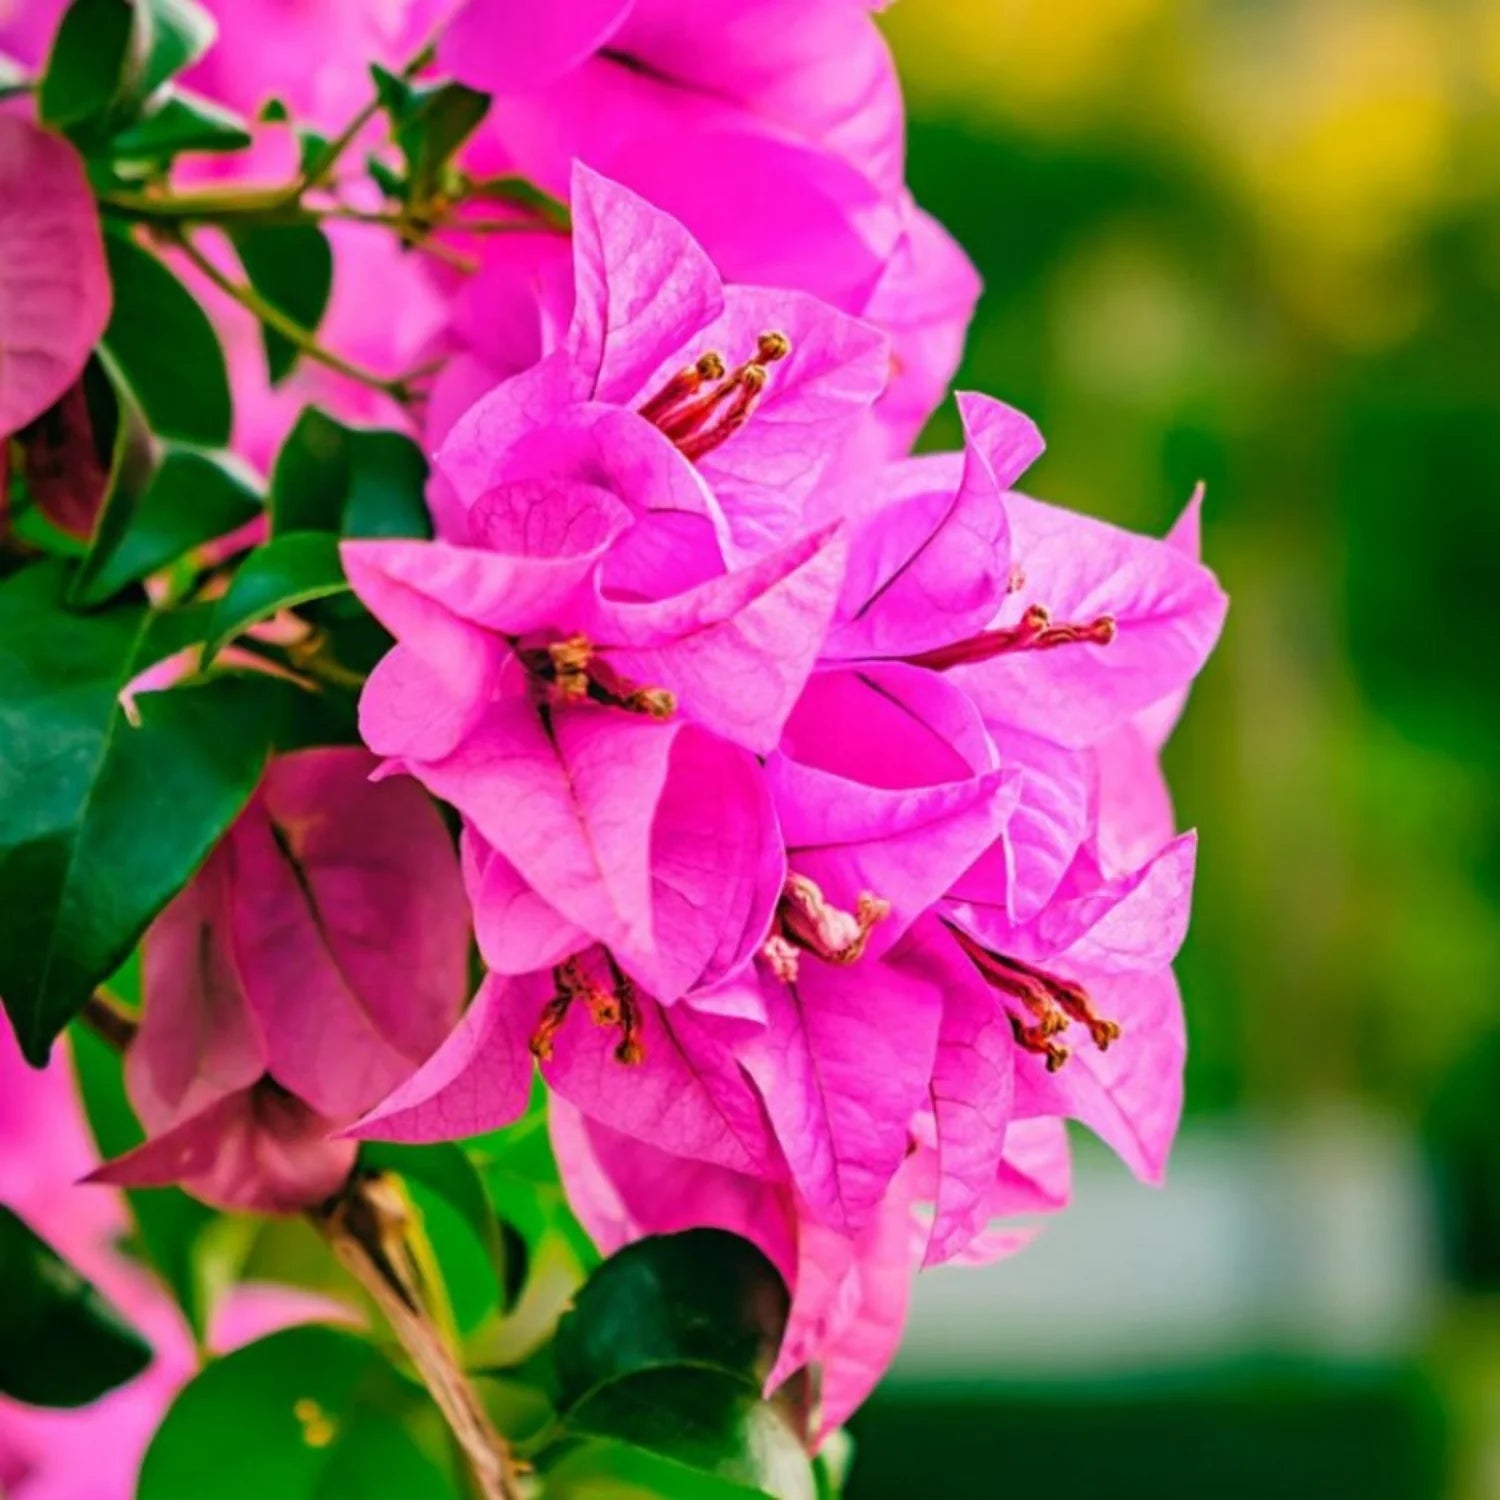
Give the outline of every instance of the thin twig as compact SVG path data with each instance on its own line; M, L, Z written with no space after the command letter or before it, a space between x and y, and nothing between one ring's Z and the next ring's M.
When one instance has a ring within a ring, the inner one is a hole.
M100 988L88 997L79 1013L79 1018L88 1028L113 1048L123 1053L134 1039L139 1028L137 1019L118 998Z
M466 1460L482 1500L519 1500L523 1493L516 1464L507 1444L496 1430L467 1377L426 1311L408 1244L405 1206L390 1184L382 1178L356 1175L339 1196L310 1216L346 1269L375 1301L446 1420Z
M403 379L383 376L344 358L320 343L312 334L265 299L250 286L238 283L223 273L184 233L178 232L170 238L199 271L221 291L244 307L266 326L282 336L307 357L351 379L404 404L412 399L413 393Z

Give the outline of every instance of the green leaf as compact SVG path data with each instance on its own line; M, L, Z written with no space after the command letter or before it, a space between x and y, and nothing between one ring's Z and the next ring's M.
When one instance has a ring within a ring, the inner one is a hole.
M137 110L169 79L202 56L214 39L217 29L211 16L192 0L74 0L61 19L38 95L42 121L93 142L115 125L131 123Z
M273 535L299 531L340 532L343 509L352 474L349 430L315 406L304 409L276 457L271 479L270 506Z
M347 591L348 587L339 558L337 539L324 533L300 532L277 537L249 553L236 572L225 594L216 602L210 621L205 664L243 630L281 610Z
M343 514L343 534L352 537L431 537L433 527L424 496L429 467L417 443L402 433L383 429L352 429L352 471Z
M181 152L231 152L249 148L253 138L241 117L213 102L182 91L173 91L155 108L131 126L113 136L108 150L116 161L164 162Z
M180 889L244 805L260 776L270 737L269 682L226 678L197 687L144 695L139 701L140 727L129 725L117 699L121 688L153 659L159 646L150 612L131 604L80 617L60 608L68 577L60 565L39 563L0 583L0 849L0 992L25 1055L38 1065L46 1059L52 1040L100 982L117 969L151 920Z
M352 1333L330 1327L306 1326L283 1331L211 1363L179 1394L150 1444L141 1472L135 1500L200 1500L208 1492L217 1500L339 1500L459 1500L452 1476L419 1446L404 1419L410 1397L378 1350Z
M72 596L78 604L99 604L130 583L143 579L199 546L230 533L262 513L263 503L249 472L228 455L213 454L182 445L168 446L149 482L119 525L116 520L117 503L110 506L108 526L102 527L73 587Z
M424 498L428 467L418 445L398 432L346 427L316 407L305 408L278 455L272 475L270 502L273 534L318 531L360 537L431 536L431 522Z
M140 92L142 97L152 94L161 85L200 59L211 47L217 35L217 24L212 15L194 0L138 0L148 17L147 29L150 41Z
M623 1441L606 1438L591 1438L571 1443L546 1467L546 1500L763 1500L766 1491L733 1482Z
M583 1401L610 1383L640 1371L680 1366L719 1371L757 1393L774 1363L789 1312L789 1297L783 1280L765 1256L749 1242L722 1231L705 1229L643 1239L623 1249L601 1265L578 1295L574 1309L559 1325L555 1350L560 1402L565 1408Z
M62 18L49 55L37 98L42 122L63 130L80 126L108 112L144 70L146 45L131 0L73 0Z
M333 256L325 233L310 223L251 227L235 231L231 239L252 286L262 297L306 331L314 333L326 310L333 285ZM298 357L298 349L283 336L265 325L262 329L270 381L276 385L290 373Z
M647 1370L600 1388L567 1416L570 1431L619 1439L779 1500L816 1500L816 1487L808 1455L778 1407L763 1400L737 1377L713 1370L680 1367Z
M114 305L103 346L138 400L153 430L160 435L210 447L226 446L231 432L232 410L226 365L218 338L205 312L174 274L157 257L121 234L106 234L105 243L114 293Z
M454 1214L467 1237L464 1245L456 1241L423 1193L414 1193L426 1219L428 1232L438 1256L460 1326L468 1330L501 1303L507 1288L506 1251L498 1220L479 1173L460 1147L450 1143L420 1146L367 1142L361 1147L361 1164L367 1169L394 1173L405 1179L409 1189L426 1189ZM476 1259L465 1251L477 1251L483 1279L476 1286L474 1277L461 1277L457 1274Z
M151 1361L152 1350L93 1289L11 1210L0 1206L0 1347L0 1394L35 1405L67 1408L84 1405L141 1373Z
M200 1340L206 1336L210 1299L198 1268L196 1250L201 1233L218 1218L211 1210L176 1187L125 1191L139 1237L138 1251L164 1279ZM101 1038L76 1022L70 1033L70 1048L85 1113L99 1153L104 1159L121 1155L141 1144L145 1136L125 1093L122 1056Z
M459 83L449 82L431 88L412 91L398 120L394 137L407 163L409 191L414 202L422 203L441 186L444 171L455 152L482 121L490 105L490 97Z

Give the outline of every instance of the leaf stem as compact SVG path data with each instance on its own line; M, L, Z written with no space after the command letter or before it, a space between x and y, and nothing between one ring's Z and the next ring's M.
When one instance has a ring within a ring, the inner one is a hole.
M346 377L404 404L412 401L414 393L406 380L399 377L386 377L344 358L320 343L312 334L265 299L252 287L235 281L224 273L180 229L168 237L211 283L254 315L259 321L294 345L305 356Z

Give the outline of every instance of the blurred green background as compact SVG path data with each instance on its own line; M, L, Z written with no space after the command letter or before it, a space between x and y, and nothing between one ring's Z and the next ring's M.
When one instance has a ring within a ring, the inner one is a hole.
M1190 1020L1188 1120L1166 1194L1136 1187L1098 1151L1081 1152L1075 1208L1010 1265L924 1277L897 1371L859 1421L854 1500L916 1495L1181 1496L1500 1497L1500 668L1500 5L1493 0L906 0L884 16L910 95L913 190L969 249L987 283L960 383L1002 395L1039 419L1051 449L1027 483L1047 498L1136 527L1164 531L1199 479L1207 480L1206 552L1233 596L1230 626L1168 755L1181 821L1203 831L1195 923L1180 965ZM956 437L950 412L931 436Z

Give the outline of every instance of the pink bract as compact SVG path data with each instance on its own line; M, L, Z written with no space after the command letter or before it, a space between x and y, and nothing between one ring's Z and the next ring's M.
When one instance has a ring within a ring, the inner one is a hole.
M130 1097L151 1135L146 1144L100 1170L98 1180L136 1185L178 1181L216 1205L286 1213L332 1195L353 1166L353 1147L328 1135L388 1093L428 1056L454 1023L466 992L468 925L455 853L435 809L409 782L369 783L373 761L361 750L314 750L276 758L253 802L196 878L160 917L145 940L143 1025L126 1061Z
M77 380L108 319L111 297L97 212L78 155L66 141L22 118L0 114L0 441L40 416Z

